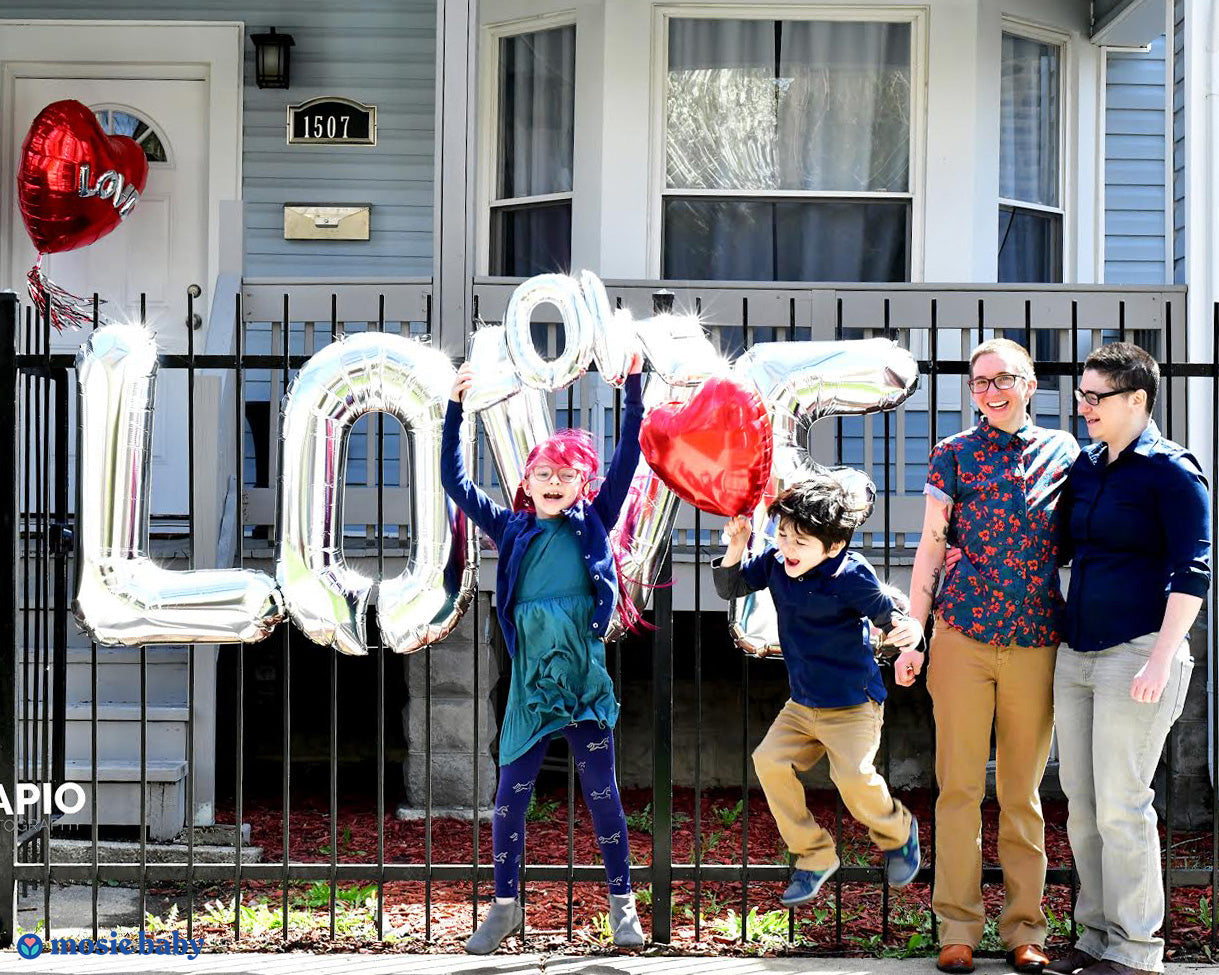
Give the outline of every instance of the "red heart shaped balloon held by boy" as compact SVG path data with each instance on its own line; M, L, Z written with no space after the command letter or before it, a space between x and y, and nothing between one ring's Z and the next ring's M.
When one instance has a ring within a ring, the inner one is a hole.
M148 177L148 163L141 145L126 136L106 136L92 110L76 100L62 100L46 106L35 119L23 143L18 178L18 202L29 236L40 254L66 251L89 245L116 228L138 202Z
M704 511L731 517L752 511L761 498L770 474L773 449L773 431L766 408L759 393L729 378L710 377L687 402L662 404L650 410L643 422L640 437L642 452L651 468L675 494Z

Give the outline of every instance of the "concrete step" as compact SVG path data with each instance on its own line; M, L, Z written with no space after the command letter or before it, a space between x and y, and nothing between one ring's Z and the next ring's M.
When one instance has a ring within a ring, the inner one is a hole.
M98 683L97 698L101 701L140 701L139 648L111 647L97 647ZM150 647L147 651L147 698L150 703L168 703L186 700L188 684L188 653L184 647ZM88 701L92 699L91 651L89 647L77 648L69 647L67 651L67 700L72 701Z
M186 761L149 760L146 765L146 803L145 813L150 839L171 840L184 826L186 770ZM103 825L140 825L140 762L135 760L98 762L98 822ZM65 761L66 780L79 784L87 797L81 810L63 817L60 821L63 825L82 825L92 822L92 771L89 761Z
M140 698L139 648L97 647L97 698L102 701L138 702ZM147 698L150 703L172 703L186 699L188 686L188 657L185 648L177 647L149 648L147 655ZM67 653L66 688L68 701L88 701L92 699L92 677L91 648L69 647ZM25 696L36 699L41 697L44 677L42 665L35 674L31 656L29 678L32 692ZM18 662L18 680L24 686L26 678L26 666ZM51 687L51 675L46 673L47 688Z
M141 708L138 704L105 702L97 705L97 735L99 761L139 761L141 733ZM186 756L188 709L184 703L152 705L147 706L147 755L150 760L183 760ZM65 707L65 754L67 759L88 763L92 760L92 704L85 702L73 702ZM38 733L36 753L41 755L41 728ZM41 709L30 706L30 714L40 716ZM24 755L24 735L19 740L19 748Z
M98 756L100 762L130 760L139 761L141 732L141 708L137 705L108 703L97 706L98 726L97 730ZM185 760L186 754L188 708L181 704L149 706L147 710L147 756L149 760ZM90 762L92 754L92 705L77 703L66 706L66 759Z
M92 863L93 851L92 840L67 840L52 837L50 848L50 860L54 863ZM140 843L125 841L104 841L98 843L98 862L103 863L140 863ZM186 863L188 859L188 846L184 842L146 844L147 863ZM199 863L236 863L236 846L209 845L196 842L194 846L194 862ZM243 863L262 863L263 848L243 845L241 859Z

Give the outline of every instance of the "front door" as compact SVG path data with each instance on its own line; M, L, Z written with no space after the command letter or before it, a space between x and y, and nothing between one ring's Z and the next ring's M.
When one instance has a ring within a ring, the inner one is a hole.
M185 352L187 343L186 300L188 286L198 284L202 290L193 310L206 321L210 282L206 281L208 244L207 201L207 85L205 81L21 77L14 80L13 144L19 147L33 119L48 104L63 99L76 99L93 109L106 133L132 136L142 145L149 162L148 180L140 202L116 230L86 248L48 255L43 264L49 279L70 292L88 298L96 291L103 300L102 315L111 320L139 320L141 298L143 294L146 318L163 352ZM158 380L157 403L163 404L154 421L152 512L181 514L187 510L185 409L181 408L186 392L185 373L163 371ZM13 200L10 280L22 282L37 256ZM52 348L66 350L78 348L85 336L69 331L53 337Z

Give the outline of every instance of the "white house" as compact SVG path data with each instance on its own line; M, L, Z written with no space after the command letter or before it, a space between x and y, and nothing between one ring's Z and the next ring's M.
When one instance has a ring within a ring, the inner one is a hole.
M91 247L48 258L49 275L73 292L101 292L113 314L137 314L141 293L163 349L232 352L241 311L245 351L281 354L286 294L294 353L308 354L330 339L331 315L351 329L385 318L460 355L475 317L497 320L516 281L545 269L591 268L610 284L610 294L641 314L662 286L702 313L725 341L857 334L889 324L921 359L931 356L930 316L937 316L939 359L958 360L979 330L1031 330L1041 361L1070 363L1073 306L1082 350L1127 326L1176 360L1213 361L1211 310L1219 296L1219 200L1212 186L1219 144L1219 13L1204 0L921 0L723 3L638 0L355 0L343 6L276 0L129 1L113 8L71 0L0 0L0 186L12 189L20 142L34 115L50 101L74 97L94 108L107 131L139 137L151 164L147 191L124 227ZM273 550L279 369L245 375L241 465L236 462L232 374L200 373L196 389L195 527L198 565L232 563L240 519L245 561L266 564ZM814 446L868 469L888 490L894 567L916 537L931 408L926 387L895 421L889 469L879 420L818 433ZM182 557L188 500L185 375L167 371L158 395L153 526L167 557ZM157 835L173 833L184 815L186 658L170 653L149 663L158 670ZM216 794L217 738L229 724L221 647L195 658L195 821L211 822ZM119 726L132 719L131 650L105 652L108 751L98 777L115 782L102 822L132 823L131 753ZM378 110L375 145L301 144L288 140L288 107L335 95ZM373 553L376 442L369 429L354 443L349 474L350 556ZM286 206L370 207L368 239L288 239ZM454 730L431 750L453 757L434 780L438 804L461 804L476 760L489 787L489 758L470 730ZM386 429L385 491L390 557L399 559L407 521L408 439ZM0 287L21 290L34 256L11 191L0 196ZM561 418L612 438L613 396L592 381L555 403ZM404 693L408 800L420 801L422 667L411 659ZM1209 387L1174 387L1178 436L1209 458ZM259 87L252 34L292 35L289 88ZM684 512L677 531L675 609L694 608L694 521ZM69 699L68 759L77 775L89 776L89 701ZM472 699L460 669L436 679L436 713L468 714ZM937 386L939 430L969 420L956 378ZM1047 381L1037 411L1057 419L1070 415L1066 381ZM68 667L89 667L88 645L73 635ZM489 669L494 657L468 627L463 638ZM197 327L186 319L186 291L195 284ZM80 335L54 335L54 350L75 350ZM883 546L880 513L869 523L871 545ZM296 639L293 659L318 659ZM710 519L699 542L715 544Z

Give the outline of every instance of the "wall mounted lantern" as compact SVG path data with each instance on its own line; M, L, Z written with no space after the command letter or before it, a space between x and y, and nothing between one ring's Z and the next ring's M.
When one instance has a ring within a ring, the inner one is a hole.
M279 34L272 26L267 33L250 35L255 47L256 84L258 88L288 89L290 82L290 50L294 43L293 37L289 34Z

